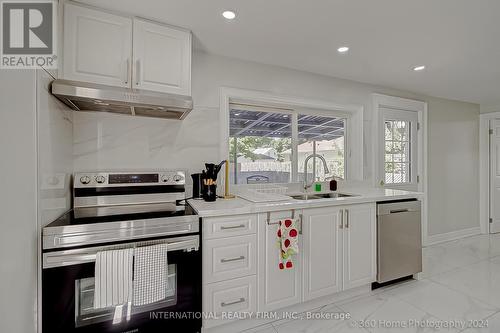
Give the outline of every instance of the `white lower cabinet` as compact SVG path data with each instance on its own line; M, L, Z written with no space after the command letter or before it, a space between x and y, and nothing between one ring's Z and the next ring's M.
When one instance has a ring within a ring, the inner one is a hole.
M218 217L208 217L202 219L203 255L203 293L202 310L206 313L215 313L218 319L211 319L207 318L202 321L205 329L221 325L232 321L238 318L227 316L228 314L253 312L257 311L257 233L257 214L245 214L243 215L230 215Z
M256 235L245 235L220 239L206 240L204 245L203 256L204 283L209 283L216 282L239 277L256 273Z
M279 251L277 235L278 221L291 216L291 210L270 213L268 224L268 214L229 216L204 219L203 270L203 311L216 313L240 311L273 311L356 287L366 285L376 280L376 203L368 203L295 210L295 217L301 217L299 224L299 254L292 257L293 269L279 269ZM204 328L225 324L229 320L204 320Z
M340 291L342 287L341 273L342 253L341 249L342 235L339 223L341 209L334 207L325 207L327 208L308 209L304 209L302 221L303 229L302 235L303 239L303 289L305 301Z
M343 212L344 216L343 243L343 290L346 290L368 284L376 280L376 254L377 250L376 241L376 209L375 204L361 204L344 207Z
M206 285L203 289L203 311L207 313L212 312L217 316L218 320L205 319L203 326L209 328L229 321L222 316L223 313L246 312L253 312L257 311L257 288L256 275L251 276L214 283Z
M358 205L340 206L310 209L303 209L303 241L304 283L303 287L304 295L304 301L368 284L376 280L376 219L375 204L356 204Z
M258 246L259 251L258 255L259 265L258 281L259 287L259 307L259 311L271 311L301 302L301 255L299 254L293 257L294 269L279 269L279 250L277 237L278 225L275 223L280 219L290 217L291 211L289 211L271 213L270 220L272 224L268 225L266 214L260 214L258 222L259 223ZM301 251L302 245L300 234L299 237L299 251Z

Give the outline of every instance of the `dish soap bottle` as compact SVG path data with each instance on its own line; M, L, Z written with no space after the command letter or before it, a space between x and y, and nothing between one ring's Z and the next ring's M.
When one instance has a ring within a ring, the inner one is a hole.
M315 191L317 192L321 192L322 188L322 186L319 180L319 178L318 176L315 184Z

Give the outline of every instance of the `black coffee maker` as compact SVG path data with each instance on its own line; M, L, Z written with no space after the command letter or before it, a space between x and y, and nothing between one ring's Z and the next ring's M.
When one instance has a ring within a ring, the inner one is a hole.
M204 187L204 173L196 173L191 175L193 181L192 196L193 199L195 199L199 200L203 199Z

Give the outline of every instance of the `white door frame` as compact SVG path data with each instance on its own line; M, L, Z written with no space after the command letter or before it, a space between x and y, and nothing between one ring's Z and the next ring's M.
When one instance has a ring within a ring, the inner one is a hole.
M379 111L380 108L387 108L391 109L412 111L418 113L418 122L421 127L418 133L417 145L418 155L418 174L419 178L418 187L418 191L423 193L422 212L422 240L424 246L428 244L428 195L427 191L428 187L427 178L427 153L428 149L427 145L428 137L428 107L427 102L373 93L372 95L373 105L373 154L372 158L373 168L373 184L376 188L381 186L378 181L378 177L380 173L381 156L378 152L380 151L380 143L378 139L381 135L380 120L381 115Z
M485 234L489 233L490 203L490 167L489 163L490 153L489 147L490 141L489 133L490 125L490 120L496 119L500 119L500 112L491 112L493 113L480 114L479 144L480 146L479 174L480 178L479 209L479 215L481 233Z

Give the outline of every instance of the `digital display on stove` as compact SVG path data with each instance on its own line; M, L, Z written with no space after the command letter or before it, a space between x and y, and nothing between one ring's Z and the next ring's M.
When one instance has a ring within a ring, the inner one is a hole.
M108 183L111 184L118 184L139 183L156 183L160 180L158 174L110 174L109 177Z

